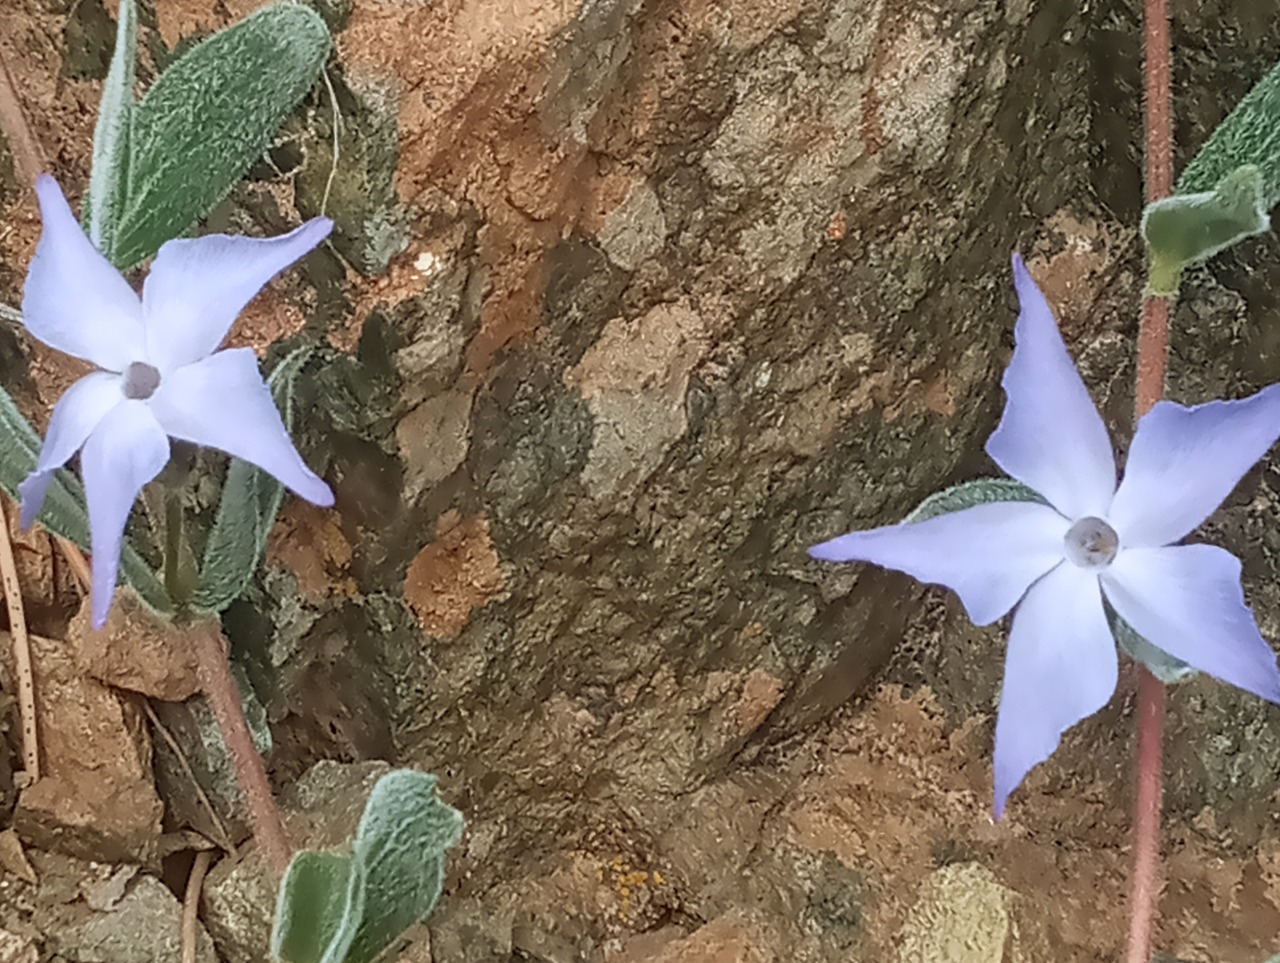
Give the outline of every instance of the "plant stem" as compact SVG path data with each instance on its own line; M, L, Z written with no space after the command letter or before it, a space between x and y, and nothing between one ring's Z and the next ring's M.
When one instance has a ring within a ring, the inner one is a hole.
M1164 685L1143 666L1138 666L1136 779L1131 907L1126 963L1149 963L1159 888L1159 858L1162 793L1162 735L1164 712ZM1169 195L1172 190L1172 118L1170 29L1166 0L1144 0L1144 74L1145 190L1147 203ZM1169 300L1148 296L1144 300L1139 330L1135 408L1139 419L1159 400L1163 392L1167 359Z
M1134 857L1131 891L1129 942L1126 963L1149 963L1150 959L1153 926L1159 889L1159 856L1162 788L1162 730L1164 710L1164 685L1143 666L1139 670L1137 717L1138 743L1137 747L1133 853Z
M228 749L255 839L269 867L278 879L282 878L288 866L292 853L271 789L262 759L255 746L245 718L239 692L230 671L221 630L215 621L204 621L191 626L201 688L214 714Z

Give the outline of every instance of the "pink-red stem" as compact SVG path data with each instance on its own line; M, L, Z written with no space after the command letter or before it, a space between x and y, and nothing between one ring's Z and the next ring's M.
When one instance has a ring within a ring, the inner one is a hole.
M1144 667L1140 666L1137 699L1137 740L1132 885L1128 945L1125 963L1150 963L1152 936L1160 887L1160 835L1162 800L1162 740L1165 686ZM1169 195L1172 190L1172 119L1170 30L1166 0L1144 0L1144 62L1145 192L1148 203ZM1163 298L1145 297L1138 335L1136 414L1141 418L1163 395L1167 357L1169 302Z
M261 757L256 749L244 715L239 693L230 671L221 631L215 621L192 624L191 630L201 687L225 741L242 794L253 835L268 865L279 881L289 865L292 853Z

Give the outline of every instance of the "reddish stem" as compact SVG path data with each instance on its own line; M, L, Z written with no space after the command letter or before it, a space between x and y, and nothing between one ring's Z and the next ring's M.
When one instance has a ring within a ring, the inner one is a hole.
M191 626L201 688L213 712L229 753L255 839L266 861L278 880L282 878L290 861L292 853L264 766L245 719L238 689L230 672L221 632L217 623L209 621Z
M1137 699L1137 741L1132 890L1126 963L1150 963L1152 935L1160 886L1159 871L1162 781L1162 735L1164 712L1164 685L1140 665ZM1171 42L1166 0L1144 0L1144 60L1145 184L1148 203L1169 195L1172 190L1172 151ZM1144 301L1138 338L1136 413L1140 419L1163 394L1167 357L1169 301L1148 296Z
M1137 719L1138 741L1137 745L1134 844L1134 857L1128 950L1125 963L1150 963L1152 934L1159 889L1159 858L1162 786L1162 733L1165 693L1163 684L1144 667L1139 667Z

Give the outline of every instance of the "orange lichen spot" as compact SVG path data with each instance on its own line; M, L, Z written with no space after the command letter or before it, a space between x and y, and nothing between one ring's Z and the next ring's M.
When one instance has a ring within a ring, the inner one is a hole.
M665 881L659 872L634 869L626 858L619 855L610 862L608 868L612 878L611 882L617 902L617 915L620 920L626 922L631 919L635 910L641 908L648 899L647 887L662 885ZM599 876L603 882L603 870Z
M743 684L741 695L733 710L738 726L743 733L749 733L758 728L782 699L784 688L782 680L760 669L755 669L748 674Z
M828 239L832 241L839 241L844 239L847 233L847 217L844 210L840 209L833 213L828 223L826 233Z
M933 379L926 383L923 387L922 403L926 410L945 417L953 417L957 410L954 393L946 371L942 371Z
M356 592L356 584L349 571L353 551L333 513L298 499L287 499L268 540L267 559L292 573L296 578L300 596L307 601L317 601L327 595L353 596Z
M499 594L504 582L497 553L492 544L488 521L481 517L463 518L455 509L442 514L437 524L437 539L423 548L411 562L404 584L405 598L417 617L425 635L438 638L447 638L457 635L465 626L472 612Z

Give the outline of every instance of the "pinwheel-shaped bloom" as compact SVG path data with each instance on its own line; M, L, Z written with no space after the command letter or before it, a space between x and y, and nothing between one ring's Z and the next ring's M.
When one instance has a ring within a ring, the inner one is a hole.
M1104 706L1116 688L1118 659L1103 600L1143 637L1166 652L1215 677L1274 702L1280 702L1280 671L1243 598L1240 562L1226 550L1204 544L1175 545L1206 519L1280 435L1280 384L1245 399L1187 407L1162 400L1139 421L1119 487L1113 451L1102 420L1066 350L1050 308L1017 256L1012 265L1021 308L1015 331L1015 352L1003 379L1007 407L985 450L1004 471L1040 494L1048 504L1026 501L993 502L921 521L848 534L812 547L810 554L822 560L871 562L956 591L974 624L988 625L1014 609L995 735L994 765L995 817L1000 818L1010 793L1033 767L1049 757L1067 729Z
M250 348L217 351L239 312L271 278L322 242L333 226L327 218L316 218L280 238L260 239L216 235L168 242L160 248L140 297L84 235L54 179L44 174L35 183L44 227L26 279L22 309L25 326L32 335L49 346L94 364L98 369L74 383L55 406L35 469L21 486L21 524L29 525L39 512L54 471L79 451L88 511L93 568L92 613L96 628L105 622L116 581L123 530L138 492L168 463L171 437L215 448L258 466L303 498L320 505L333 504L331 489L305 465L288 435Z

